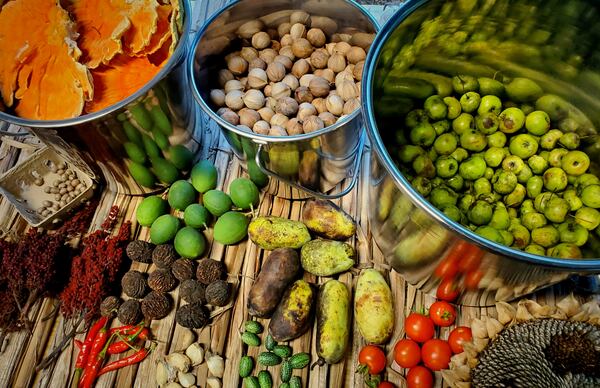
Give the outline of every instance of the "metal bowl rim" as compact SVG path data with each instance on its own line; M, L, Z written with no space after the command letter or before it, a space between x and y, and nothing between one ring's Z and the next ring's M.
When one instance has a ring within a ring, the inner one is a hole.
M192 41L191 48L188 54L187 62L188 82L191 86L193 96L195 100L205 113L212 119L222 128L235 133L243 137L249 138L260 144L293 142L311 139L327 133L332 132L356 119L362 113L362 109L355 109L351 114L347 115L332 125L313 132L298 135L278 136L272 136L259 134L252 132L245 131L237 127L222 119L208 104L201 95L195 81L195 72L194 67L197 49L200 41L212 23L225 12L234 7L243 0L236 0L213 14L202 26L196 33ZM380 26L370 13L362 6L353 0L343 0L350 4L363 14L371 22L376 34L380 30Z
M177 46L167 62L152 79L136 92L128 97L99 111L68 119L58 120L32 120L23 118L0 111L0 120L24 127L57 128L73 126L93 121L118 110L142 96L155 86L161 80L178 64L183 62L189 39L192 19L193 17L191 10L190 0L180 0L183 5L184 17L183 29Z
M600 271L600 259L596 258L590 259L563 259L537 255L507 247L484 238L467 229L460 224L451 220L418 193L394 165L393 161L387 150L379 133L374 113L373 92L372 86L374 81L375 69L382 49L393 31L413 12L427 2L427 0L408 0L401 7L388 21L381 29L372 44L365 62L365 70L362 81L361 96L363 115L368 136L377 156L399 189L410 198L411 202L443 225L467 240L473 241L478 245L496 254L515 258L533 264L563 269L590 271Z

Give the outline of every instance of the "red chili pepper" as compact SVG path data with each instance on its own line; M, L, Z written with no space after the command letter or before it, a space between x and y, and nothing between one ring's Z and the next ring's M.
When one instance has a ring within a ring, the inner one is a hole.
M98 375L101 375L106 373L112 371L131 365L138 363L145 359L148 355L148 354L154 350L155 344L151 344L150 348L142 348L135 353L129 356L115 361L107 365L101 369Z
M137 332L130 335L119 341L112 344L108 347L108 351L107 353L112 355L121 353L133 348L133 343L137 338L141 339L145 341L149 338L149 330L144 327L140 327Z
M79 388L91 388L98 375L99 370L100 370L105 359L107 350L110 343L109 338L113 338L109 335L109 331L107 328L103 327L98 333L94 341L84 370L79 384Z
M110 333L111 335L116 333L127 334L130 330L135 329L137 330L138 326L134 325L126 325L122 326L113 328L110 329Z
M108 322L108 317L101 317L90 329L86 337L85 341L81 344L80 349L75 365L75 369L73 378L72 383L72 387L76 387L89 358L90 351L92 347L93 342L100 330L105 327Z
M80 351L83 345L83 342L77 339L74 340L74 344Z

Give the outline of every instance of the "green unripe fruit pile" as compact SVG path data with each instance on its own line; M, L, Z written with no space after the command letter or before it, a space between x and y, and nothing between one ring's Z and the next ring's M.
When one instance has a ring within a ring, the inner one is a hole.
M403 134L394 136L399 151L390 153L398 156L397 162L416 190L453 221L460 222L474 232L494 242L537 254L567 258L582 258L581 248L591 237L600 236L600 179L589 173L591 161L585 150L596 141L594 136L590 136L589 121L581 112L560 97L545 93L535 81L525 78L514 78L505 84L496 80L460 75L452 78L453 95L431 95L406 115L402 129Z

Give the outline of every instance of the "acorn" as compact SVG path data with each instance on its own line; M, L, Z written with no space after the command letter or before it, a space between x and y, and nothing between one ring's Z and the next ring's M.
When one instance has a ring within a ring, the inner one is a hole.
M152 290L162 292L167 292L173 290L177 285L177 279L173 275L170 270L164 269L157 269L149 274L148 281L148 285Z
M169 269L178 257L178 256L173 245L169 244L162 244L155 247L152 253L152 262L159 268L165 269Z
M101 315L107 317L111 318L115 316L122 302L120 298L116 296L108 296L101 302L100 309Z

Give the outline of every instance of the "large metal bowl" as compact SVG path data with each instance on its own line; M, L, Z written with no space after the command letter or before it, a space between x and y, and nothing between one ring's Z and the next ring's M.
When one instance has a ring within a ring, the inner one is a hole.
M156 189L139 186L129 174L127 156L123 144L128 141L118 117L129 116L129 108L154 96L161 96L161 107L170 120L174 130L173 134L168 138L171 145L182 144L193 151L197 149L202 133L196 121L195 106L188 87L184 61L187 52L192 18L190 0L180 0L180 4L183 22L179 42L168 60L150 81L135 93L120 101L99 111L70 119L60 120L30 120L19 117L8 111L0 111L0 121L21 126L37 135L48 145L67 157L73 152L77 152L105 178L108 190L129 194L143 194L156 191ZM137 128L143 132L144 128Z
M572 15L563 20L564 24L535 25L534 28L563 28L582 39L590 39L597 34L598 11L592 2L547 3L528 1L465 1L420 1L406 2L391 20L385 25L373 44L365 65L366 73L363 79L362 96L368 135L373 147L370 178L370 194L373 207L371 222L374 238L392 267L399 272L412 284L416 285L426 292L435 294L442 279L436 275L436 268L455 252L463 252L459 261L467 272L455 277L461 291L458 301L463 304L489 305L499 300L511 300L567 278L572 275L587 275L600 273L600 260L596 244L588 244L585 258L574 260L535 255L499 244L486 239L447 217L417 192L399 170L389 152L386 137L376 113L379 96L377 92L387 65L393 60L390 55L403 49L409 53L405 63L393 65L410 69L416 66L447 76L462 74L492 77L499 72L512 77L523 74L545 77L545 73L514 62L503 61L504 66L493 66L489 58L453 57L441 51L432 59L424 60L416 47L430 42L414 41L424 22L433 23L440 22L452 24L447 28L468 29L468 25L505 27L512 24L518 28L526 28L525 19L532 16L527 11L550 15L563 15L574 9L586 16L586 25L581 25ZM599 77L593 60L599 51L594 52L595 40L587 43L589 50L580 67L580 73L586 76L568 79L555 72L549 76L562 85L567 85L565 89L552 91L581 108L596 125L600 124L600 111L588 108L600 104L598 89L590 88L589 80ZM410 108L400 104L397 108L398 114L394 121L398 129L402 128L405 114ZM593 161L598 161L598 141L587 149ZM456 17L455 8L474 4L473 10L463 9ZM499 13L502 8L512 10L510 18ZM564 32L550 31L557 41ZM597 288L597 277L588 279Z
M216 76L219 70L225 68L224 57L241 43L235 32L239 26L250 20L263 18L268 27L277 27L294 10L304 10L313 15L326 16L336 20L339 29L350 27L369 32L378 31L377 23L362 7L353 1L339 0L324 1L276 0L259 1L241 0L234 2L220 11L205 23L194 39L188 65L190 81L195 99L204 112L218 124L236 156L240 159L251 174L263 173L276 179L270 179L267 191L276 196L293 199L302 199L312 196L324 198L337 198L349 192L355 184L362 156L365 138L361 111L357 110L330 126L307 134L281 137L263 135L245 131L221 118L210 102L209 94L211 89L218 88ZM269 25L267 20L273 20L273 25Z

